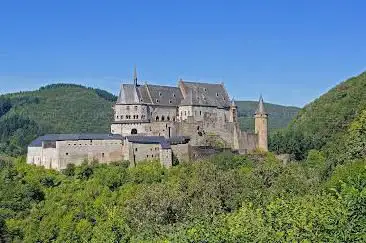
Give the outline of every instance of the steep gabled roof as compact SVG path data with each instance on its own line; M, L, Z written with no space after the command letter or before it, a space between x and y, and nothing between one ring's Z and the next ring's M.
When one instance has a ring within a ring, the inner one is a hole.
M221 108L230 107L230 100L227 92L223 84L214 84L194 82L189 82L181 80L179 84L185 98L181 105L185 105L210 106L217 107Z
M138 87L132 84L122 84L121 87L118 99L117 100L117 104L135 104L140 103L140 99L138 93Z
M178 106L183 98L181 91L178 87L165 86L157 85L151 85L147 84L146 87L149 94L151 98L151 102L152 104L169 106Z

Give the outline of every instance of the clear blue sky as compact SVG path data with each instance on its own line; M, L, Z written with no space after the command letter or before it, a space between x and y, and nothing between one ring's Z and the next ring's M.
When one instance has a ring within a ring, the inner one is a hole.
M77 1L32 1L2 0L0 6L0 93L34 89L42 85L57 82L72 82L105 89L116 94L122 81L131 81L133 66L137 64L139 79L150 83L175 85L179 78L190 80L214 82L224 82L231 95L237 99L256 100L261 92L266 101L283 104L301 106L309 102L336 84L348 77L356 75L366 69L366 1L295 1L212 1L158 1Z

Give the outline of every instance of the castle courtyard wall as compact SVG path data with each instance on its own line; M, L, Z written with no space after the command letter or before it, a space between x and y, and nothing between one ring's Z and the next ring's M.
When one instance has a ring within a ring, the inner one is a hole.
M171 145L172 152L173 156L173 162L174 160L175 159L179 160L177 161L178 163L187 162L191 161L191 147L189 143L185 144L181 144Z

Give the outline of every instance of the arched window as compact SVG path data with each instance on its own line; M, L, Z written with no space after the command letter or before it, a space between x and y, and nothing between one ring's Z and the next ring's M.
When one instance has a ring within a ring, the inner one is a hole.
M156 116L156 121L159 121L159 116Z
M164 121L165 119L164 115L163 117L162 115L161 120Z
M137 134L137 130L138 129L134 128L131 130L131 134Z
M167 121L170 121L170 117L168 115L167 117Z

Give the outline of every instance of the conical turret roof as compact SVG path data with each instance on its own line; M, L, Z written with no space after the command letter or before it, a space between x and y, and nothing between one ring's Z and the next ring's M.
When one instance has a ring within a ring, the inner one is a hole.
M267 114L267 112L265 111L263 98L261 94L259 99L258 106L258 107L256 111L256 114Z
M233 97L231 104L232 107L237 107L237 106Z

